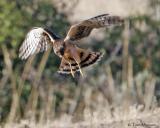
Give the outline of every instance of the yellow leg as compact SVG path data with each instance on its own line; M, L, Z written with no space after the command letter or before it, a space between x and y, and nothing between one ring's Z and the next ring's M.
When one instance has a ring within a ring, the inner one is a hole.
M63 58L65 61L69 63L71 71L71 74L74 78L74 73L72 69L71 63L64 58Z
M79 70L81 75L83 76L83 74L81 68L79 64L81 61L79 54L79 52L77 48L75 47L73 48L72 48L70 52L71 52L71 55L74 59L78 65Z
M74 72L73 72L71 64L68 62L70 66L72 76L74 77Z
M76 60L77 65L78 63L79 70L83 78L83 73L80 66L78 62Z

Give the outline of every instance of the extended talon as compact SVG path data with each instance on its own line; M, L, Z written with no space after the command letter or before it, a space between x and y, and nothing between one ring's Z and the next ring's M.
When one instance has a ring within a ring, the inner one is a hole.
M71 64L68 62L70 66L72 76L74 77L74 72L73 72Z
M83 78L83 73L80 66L78 62L76 61L78 65L80 73L81 73L81 74Z

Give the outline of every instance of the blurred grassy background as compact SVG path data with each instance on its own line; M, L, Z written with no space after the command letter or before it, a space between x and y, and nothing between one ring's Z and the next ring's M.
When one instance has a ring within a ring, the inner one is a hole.
M140 117L155 110L157 111L160 104L160 0L154 0L150 1L145 0L141 6L128 0L122 2L121 0L108 1L109 5L104 1L96 3L96 2L73 0L74 1L62 0L63 1L55 0L1 0L0 3L0 64L0 120L1 126L7 127L9 124L23 120L30 120L42 123L48 121L55 122L54 126L63 122L65 127L68 123L88 121L91 126L97 120L106 122L111 122L117 120L127 120L131 118L136 118ZM103 13L109 13L122 16L127 20L123 26L100 30L93 32L91 36L87 39L82 40L80 47L90 48L95 51L101 51L105 53L101 62L93 67L88 69L84 69L85 76L74 79L70 76L62 76L56 73L59 67L60 59L52 52L48 51L32 57L25 61L21 61L18 57L18 49L29 29L36 26L47 26L62 37L65 37L67 31L72 23ZM57 121L63 117L62 121ZM87 8L89 2L91 5Z

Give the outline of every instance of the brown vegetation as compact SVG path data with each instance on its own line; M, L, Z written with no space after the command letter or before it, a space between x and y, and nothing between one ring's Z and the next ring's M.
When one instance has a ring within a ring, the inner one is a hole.
M22 27L14 34L18 37L16 46L13 45L15 39L11 36L14 32L2 31L7 34L0 36L0 88L0 127L15 128L67 128L89 128L132 128L134 124L138 124L143 125L140 127L149 127L146 125L152 125L156 128L160 127L159 119L160 121L159 99L160 95L159 90L159 80L160 70L159 65L160 61L159 44L160 39L159 34L159 18L155 19L154 15L144 15L132 17L127 17L124 26L107 30L102 40L96 40L95 38L91 38L91 45L92 49L104 51L105 54L102 62L89 69L83 69L85 76L80 78L79 75L74 79L69 76L62 76L56 73L58 66L57 62L58 58L49 50L43 54L31 57L25 62L20 61L17 56L18 52L17 51L19 44L23 39L26 31L36 23L39 25L46 23L49 27L54 28L63 35L64 33L58 31L63 31L69 23L63 19L68 14L62 14L56 10L53 11L52 5L48 4L40 3L35 0L32 6L27 2L28 6L20 2L9 4L9 0L6 2L0 2L4 7L13 9L19 6L16 4L21 4L22 14L18 11L14 12L16 18L25 19L22 24L21 21L14 29ZM32 20L33 15L38 19L34 24ZM151 6L153 10L158 7L152 3ZM54 13L49 14L47 9L51 9ZM18 31L22 29L23 34L18 35ZM7 26L3 26L5 30L10 30ZM38 12L37 7L41 8L42 12ZM8 15L8 11L4 12L1 14ZM49 24L54 21L55 27ZM52 15L56 15L56 19L52 19ZM28 15L21 15L25 12ZM9 24L13 20L8 20ZM84 47L88 45L87 43Z

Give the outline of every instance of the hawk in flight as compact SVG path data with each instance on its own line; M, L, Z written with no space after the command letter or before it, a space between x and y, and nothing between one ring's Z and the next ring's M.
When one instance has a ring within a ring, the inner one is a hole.
M52 47L56 55L58 55L61 59L61 63L58 72L64 74L70 74L74 77L75 72L79 71L83 76L81 69L82 68L89 66L100 60L102 56L102 52L95 52L80 48L76 46L76 42L81 39L88 36L94 28L98 28L107 27L111 25L121 25L124 21L123 19L118 16L112 16L108 14L103 14L83 21L77 24L71 26L68 32L66 38L62 39L57 36L50 30L46 28L38 27L36 27L30 30L26 36L26 37L19 50L19 57L22 59L26 59L30 56L36 53L40 52L45 51L50 47Z

